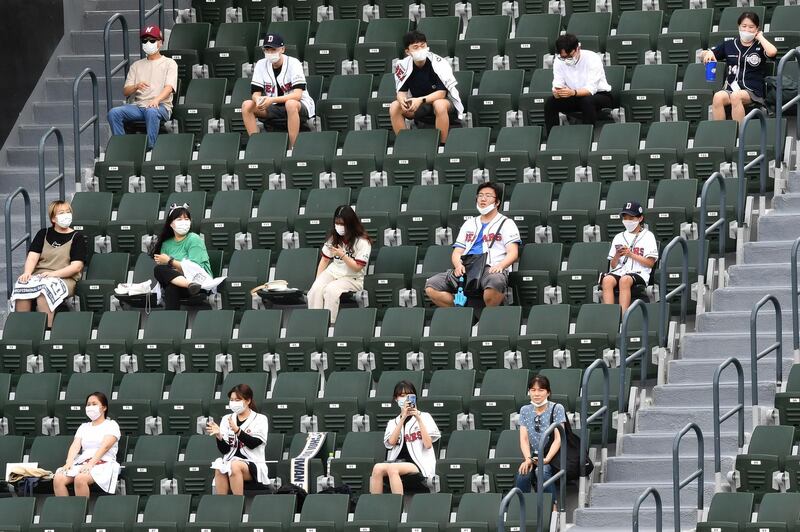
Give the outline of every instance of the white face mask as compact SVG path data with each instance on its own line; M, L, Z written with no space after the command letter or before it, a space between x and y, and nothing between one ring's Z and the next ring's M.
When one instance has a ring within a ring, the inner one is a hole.
M233 413L238 414L245 410L244 402L242 401L229 401L228 407Z
M85 411L86 415L90 420L94 421L98 419L101 415L100 406L96 405L85 406Z
M266 57L268 63L273 64L277 63L280 59L280 53L266 52L265 53L265 59Z
M156 42L147 42L142 44L142 49L146 55L150 56L158 52L158 43Z
M575 66L577 62L577 58L575 57L569 57L567 58L566 58L562 61L568 66Z
M622 222L627 232L633 232L638 227L640 222L637 220L623 220Z
M346 231L345 226L341 224L335 224L335 229L336 233L340 236L344 236Z
M756 34L751 32L743 31L739 31L740 40L743 42L750 42L755 39Z
M72 213L64 213L56 215L56 224L60 227L65 229L70 227L72 222Z
M536 408L540 408L546 405L548 401L546 397L542 402L538 403L534 402L532 399L531 402Z
M411 56L413 61L420 62L426 59L428 55L428 48L426 47L411 52Z
M495 209L495 205L494 204L490 204L484 207L482 207L478 204L476 204L476 208L482 216L483 215L487 215Z
M404 408L406 402L406 398L402 397L400 398L398 398L396 402L397 402L398 407L402 408L400 409Z
M191 226L191 220L183 220L179 219L174 221L172 225L174 232L178 235L183 236L187 234L190 230Z

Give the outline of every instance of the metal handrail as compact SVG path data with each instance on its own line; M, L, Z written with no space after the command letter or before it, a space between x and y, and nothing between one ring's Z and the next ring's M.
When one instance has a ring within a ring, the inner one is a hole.
M24 187L19 187L6 198L4 209L5 235L6 268L7 298L10 298L14 284L12 266L12 253L24 243L26 246L26 251L30 247L32 236L31 207L30 195ZM18 195L22 196L24 204L25 222L26 232L21 238L12 243L11 228L11 209L13 201Z
M741 227L744 221L744 211L747 187L746 176L746 172L758 164L760 175L760 193L765 195L766 189L766 182L768 161L766 160L767 130L766 122L767 116L765 111L760 108L755 108L748 113L745 118L740 127L739 136L738 159L737 171L739 179L739 186L737 198L737 220ZM746 146L745 145L745 136L748 126L754 118L758 118L760 125L760 153L751 161L745 165ZM775 140L779 141L780 137Z
M723 175L719 172L714 172L704 183L701 192L700 219L699 223L698 244L699 248L698 253L698 265L697 270L699 275L705 275L707 265L705 259L705 249L707 244L706 237L717 230L719 234L719 244L718 255L724 256L726 245L727 230L728 224L726 194L726 185ZM709 207L707 198L711 185L715 181L719 182L720 192L719 217L712 225L707 227L707 220Z
M791 251L790 261L791 269L792 326L793 344L793 354L795 363L800 363L800 309L798 305L798 297L800 294L800 289L798 286L798 253L800 250L800 237L794 241Z
M781 162L783 154L783 145L781 141L781 124L784 112L789 110L792 105L796 106L798 111L800 111L800 95L796 95L789 102L783 103L783 71L786 63L792 59L796 60L800 64L800 47L790 50L782 57L778 64L776 75L776 118L775 166L776 170L782 166ZM796 130L795 139L800 139L800 122L796 122Z
M667 347L667 327L670 317L668 310L668 305L674 297L680 294L681 298L681 315L680 313L681 324L685 323L686 317L688 310L688 298L690 289L689 280L688 245L686 239L682 236L676 236L664 249L660 259L662 265L660 268L659 290L661 295L659 303L660 316L659 319L659 344L663 347ZM682 252L682 268L681 283L673 290L667 293L667 280L668 258L673 249L680 244Z
M566 498L567 468L567 459L566 430L563 424L559 423L553 423L544 431L539 442L537 468L537 532L543 532L544 492L544 488L548 487L557 482L559 482L559 496L557 500L557 506L559 511L564 508ZM544 466L545 446L549 440L549 435L556 430L559 431L561 443L559 455L559 471L546 481L544 481ZM558 481L563 478L562 482Z
M129 38L128 24L126 19L121 13L115 13L105 24L103 36L104 42L104 68L106 87L106 95L107 111L111 110L113 106L113 100L111 78L122 69L124 69L124 75L127 76L131 63L130 59ZM111 68L111 53L110 40L111 36L110 32L113 25L119 19L123 37L123 59L115 66Z
M697 510L703 510L704 484L704 439L702 431L698 425L694 423L688 423L681 431L677 433L673 440L673 454L672 458L673 466L673 496L674 528L675 532L680 532L681 528L680 514L681 510L680 491L694 481L697 480ZM698 464L698 469L682 480L680 479L679 456L680 443L682 439L690 430L694 430L697 440L697 444L698 454L697 458Z
M721 424L730 418L737 413L737 425L738 447L742 448L744 444L744 411L745 407L744 398L744 377L742 365L738 359L734 357L730 357L719 365L715 371L713 379L713 394L714 464L715 480L719 485L721 482ZM729 365L733 365L737 372L737 404L723 415L720 415L720 378L722 373Z
M580 460L580 473L581 477L585 477L585 463L588 452L589 440L589 423L601 416L603 417L602 426L602 447L604 450L607 446L610 411L609 391L610 385L608 364L602 359L597 359L584 371L582 381L581 394L580 427L581 437ZM587 417L588 411L589 391L589 382L591 375L598 367L603 371L603 405L591 415Z
M647 307L642 300L636 300L626 311L622 319L620 338L620 381L618 401L620 415L626 411L627 395L625 392L626 386L626 368L628 363L632 363L637 359L641 358L640 367L640 382L645 383L647 375L647 357L650 352L649 339L649 319ZM631 315L637 310L640 310L643 318L642 346L628 357L628 326Z
M49 222L47 214L46 192L52 187L57 184L59 185L59 200L65 200L66 194L65 171L65 157L63 136L59 129L52 127L41 137L38 147L38 158L39 180L38 188L39 192L40 210L40 226L46 228ZM46 173L45 146L48 139L51 135L55 135L58 153L58 165L59 173L50 181L46 183Z
M762 298L753 306L750 317L751 369L751 383L752 405L754 407L758 406L758 361L774 351L776 354L776 374L775 378L776 386L776 391L780 391L782 380L783 365L782 362L783 341L782 336L782 321L781 306L779 301L775 295L767 294ZM768 303L772 303L775 313L775 341L769 346L759 352L757 344L757 320L759 311Z
M76 184L80 182L81 176L81 146L80 135L92 125L94 140L94 156L96 160L100 156L99 105L98 86L97 77L91 68L86 67L75 79L73 83L73 121L75 172L75 180ZM87 76L89 76L92 88L92 99L93 115L83 123L80 122L79 92L80 82Z
M653 495L656 506L656 532L662 532L663 511L661 495L656 488L651 486L644 490L637 500L633 508L632 525L632 532L639 532L639 513L641 504L646 500L649 495Z
M505 532L505 514L512 499L516 496L519 500L520 507L519 520L519 524L520 532L525 532L526 517L525 502L523 492L517 487L513 487L503 498L501 502L498 515L497 528L498 532Z
M145 9L145 0L139 0L139 29L144 29L148 18L157 13L158 17L158 24L160 29L164 32L164 14L165 0L158 1L149 9ZM140 55L141 59L145 57L144 51L140 50ZM174 14L174 8L175 2L173 1L173 16Z

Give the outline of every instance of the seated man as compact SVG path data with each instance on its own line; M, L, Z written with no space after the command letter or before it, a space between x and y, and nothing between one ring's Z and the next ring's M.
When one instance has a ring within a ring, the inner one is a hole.
M173 95L177 86L178 76L177 63L172 59L161 55L160 50L163 44L163 37L159 26L150 25L142 29L141 34L142 49L147 57L136 61L130 67L123 89L123 93L129 104L113 108L108 113L108 119L113 135L125 134L125 122L145 121L146 126L148 148L152 149L159 133L161 122L169 120L173 105Z
M242 102L242 115L245 127L250 136L259 132L257 118L263 121L268 130L288 131L289 147L293 147L301 127L315 112L314 102L306 88L306 80L302 64L298 59L285 55L285 45L283 37L275 33L269 33L264 36L263 45L265 57L256 63L251 83L252 99Z
M557 56L553 66L553 79L552 90L553 96L548 98L545 103L545 122L547 133L559 123L559 113L581 112L583 124L595 125L597 118L597 112L603 108L610 108L612 104L611 88L606 79L601 55L588 50L582 50L576 36L567 32L556 39Z
M618 234L613 239L608 258L611 262L611 269L601 277L603 303L611 304L615 303L614 289L618 288L619 296L619 302L623 315L631 303L631 293L634 286L644 287L648 285L653 267L658 259L659 253L656 239L643 222L643 209L639 203L633 201L625 204L621 212L622 220L626 230Z
M398 62L394 72L397 97L390 107L390 115L395 135L405 128L405 118L424 122L434 116L436 128L440 131L440 143L446 143L450 125L458 123L464 111L452 69L447 61L429 50L425 35L418 31L411 31L404 36L404 46L406 57Z
M517 260L519 252L518 247L521 242L518 229L514 221L499 213L502 190L497 184L487 182L478 186L476 207L481 216L467 219L460 229L451 258L453 269L434 275L426 281L425 291L434 304L440 307L454 307L454 295L458 290L459 278L467 274L461 256L488 254L483 273L480 277L479 286L482 290L484 303L488 306L498 306L502 304L508 284L508 277L512 264Z

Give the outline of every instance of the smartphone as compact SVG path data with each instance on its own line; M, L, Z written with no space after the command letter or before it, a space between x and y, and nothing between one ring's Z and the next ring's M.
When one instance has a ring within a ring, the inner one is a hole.
M410 406L410 408L416 408L416 401L417 399L415 394L411 394L407 396L406 400L407 402Z

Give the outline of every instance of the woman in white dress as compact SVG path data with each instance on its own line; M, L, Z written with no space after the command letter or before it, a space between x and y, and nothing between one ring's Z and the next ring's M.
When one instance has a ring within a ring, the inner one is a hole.
M243 495L245 481L255 481L263 485L270 484L265 457L265 453L268 431L268 420L266 416L257 412L257 407L253 399L253 391L248 384L240 384L233 387L228 393L229 401L228 407L233 413L224 415L218 426L212 419L207 425L207 433L216 437L216 444L223 456L212 463L211 468L215 470L215 493L222 495L232 494Z
M68 451L67 458L64 465L57 470L53 479L54 493L58 496L68 496L68 485L74 484L75 495L89 497L91 484L96 484L104 491L110 494L115 493L120 467L116 459L120 434L118 423L106 417L108 409L108 398L101 392L95 392L87 397L85 411L91 421L84 423L80 426Z

